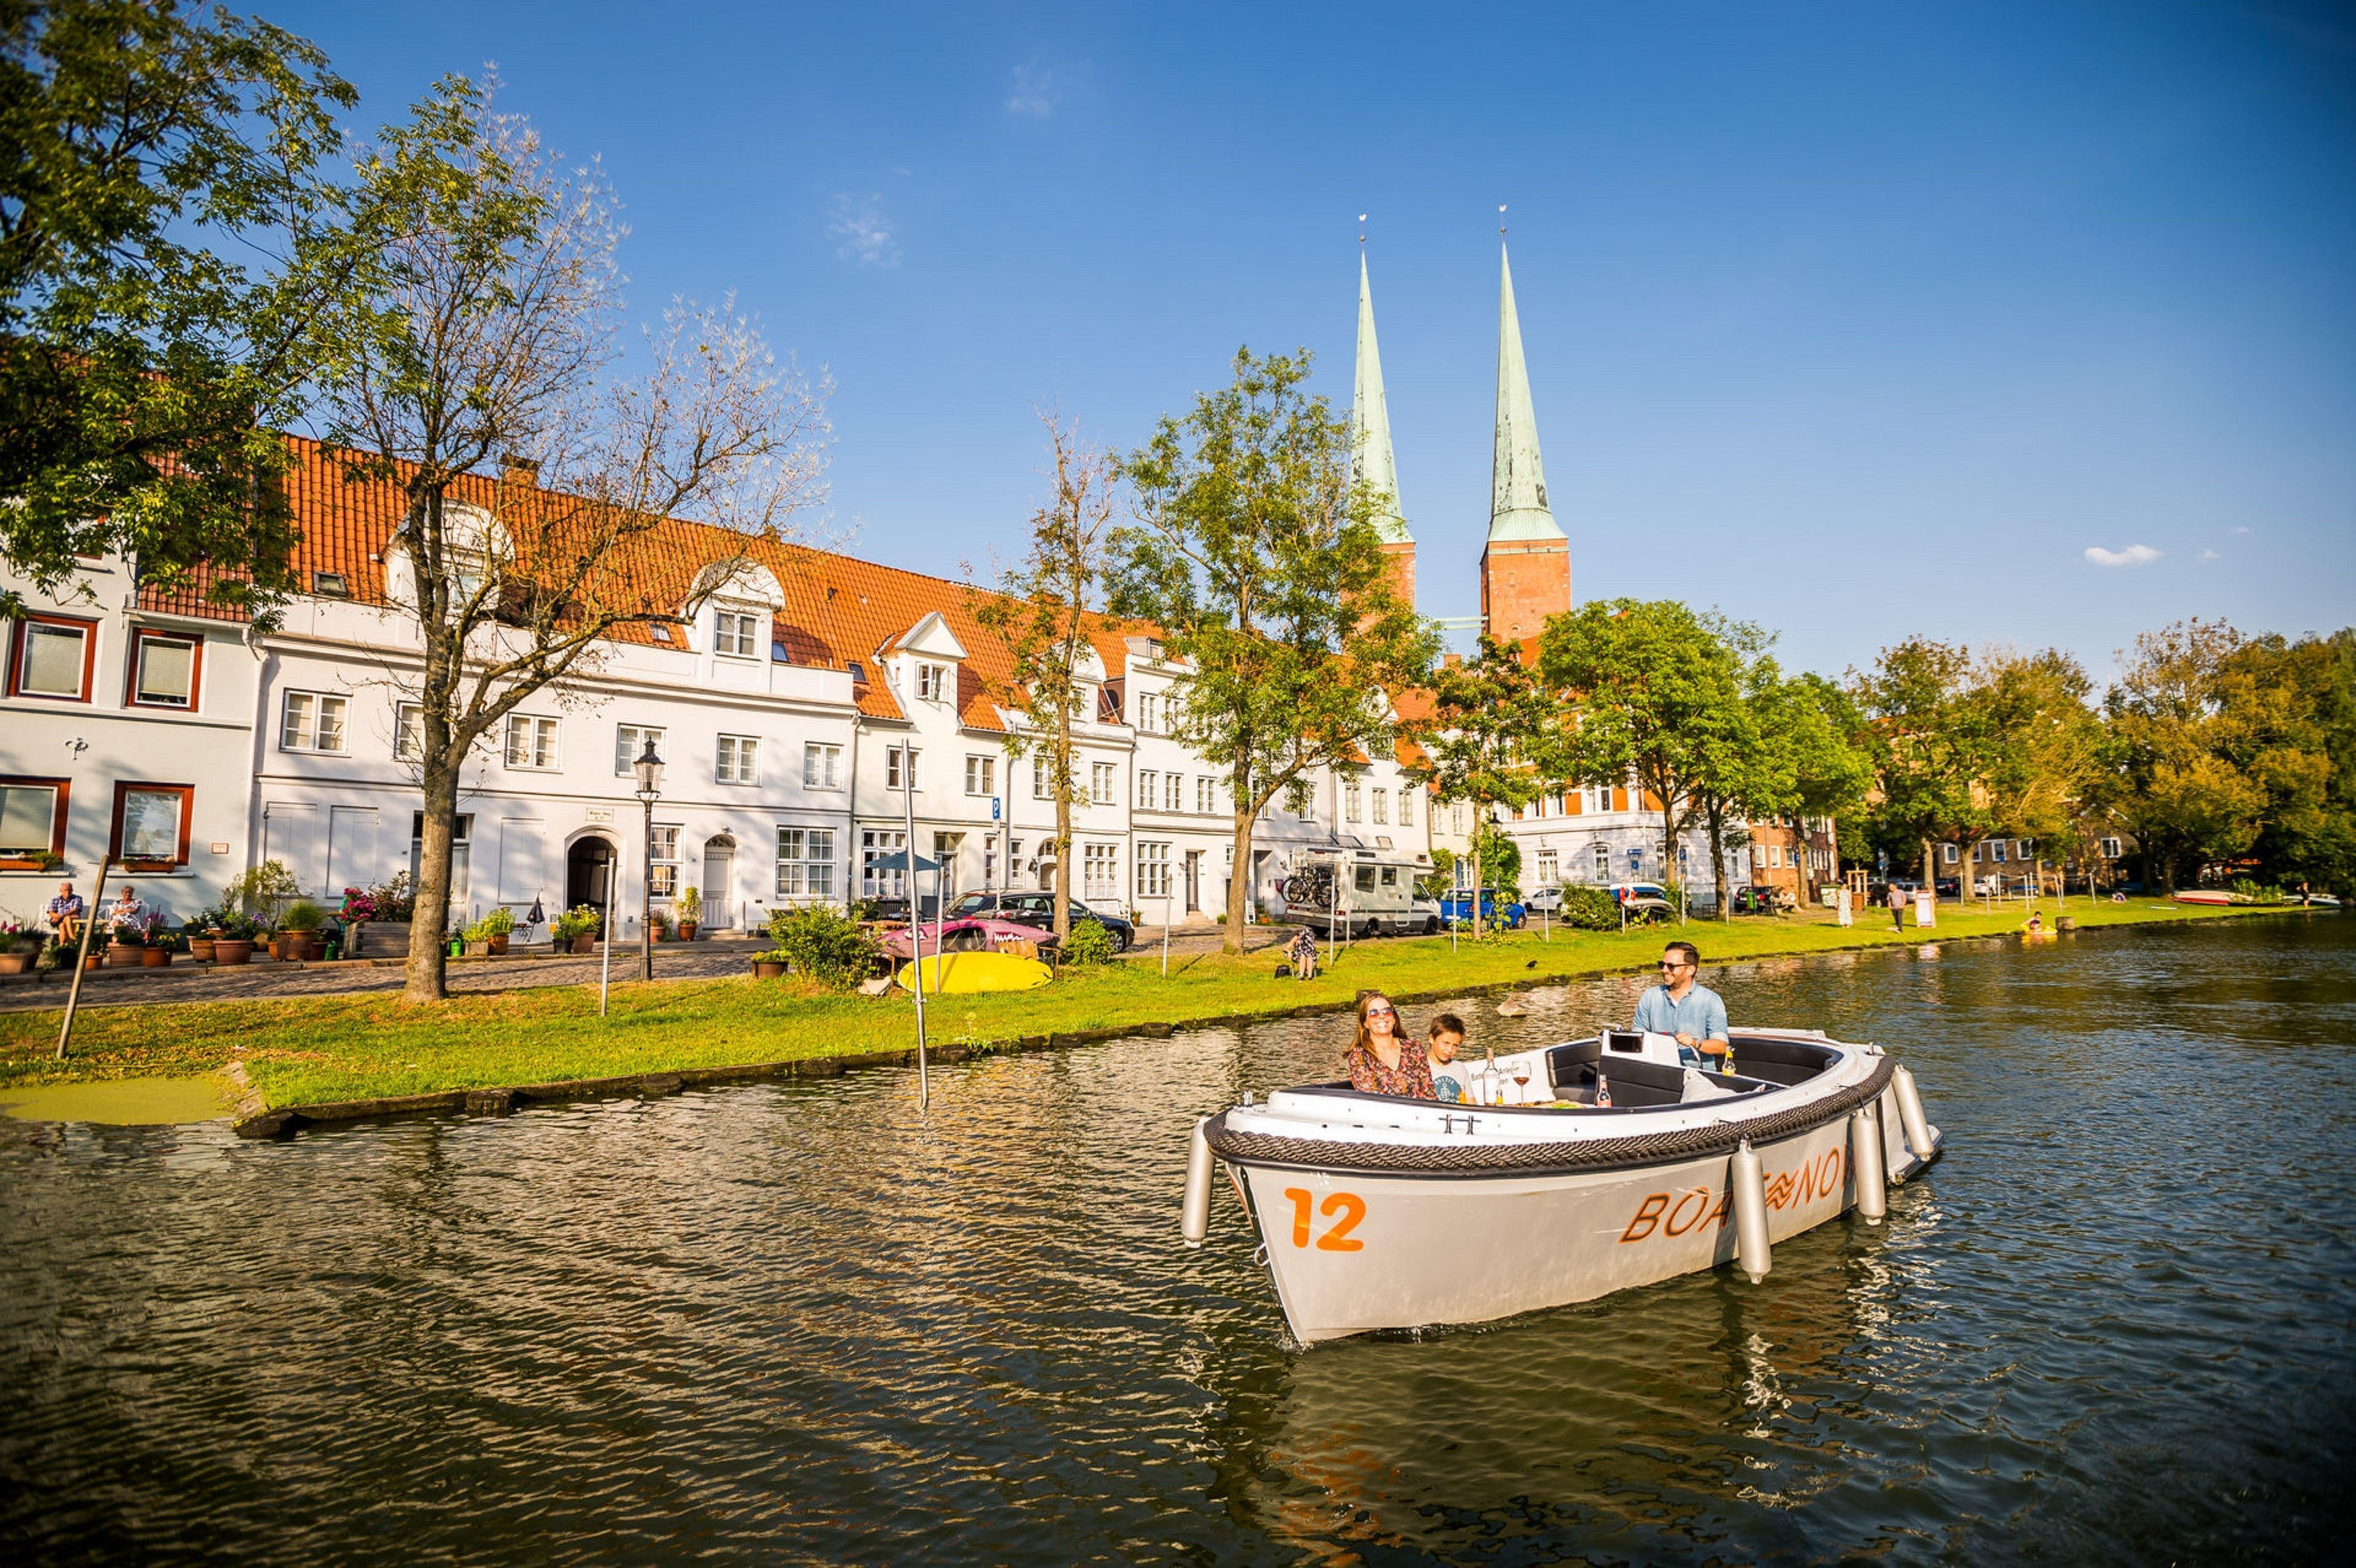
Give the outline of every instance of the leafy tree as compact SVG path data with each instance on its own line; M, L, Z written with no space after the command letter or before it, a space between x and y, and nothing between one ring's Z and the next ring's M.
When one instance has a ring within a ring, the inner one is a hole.
M1936 889L1935 843L1951 839L1966 846L1987 836L1994 825L1984 782L1997 762L1987 711L1977 697L1973 663L1966 648L1916 637L1883 650L1875 669L1860 676L1852 672L1851 693L1869 723L1879 801L1875 808L1886 833L1901 844L1919 847L1923 888Z
M1272 800L1324 767L1350 763L1390 740L1394 721L1386 694L1420 680L1436 647L1431 630L1392 593L1373 518L1383 498L1353 479L1348 422L1306 389L1310 354L1255 356L1244 348L1235 356L1231 385L1200 396L1184 420L1166 416L1125 468L1139 496L1138 521L1114 532L1110 610L1157 625L1170 656L1191 668L1173 733L1226 772L1232 803L1234 875L1229 889L1225 946L1241 951L1251 885L1253 822Z
M1520 808L1548 790L1561 768L1562 712L1551 692L1520 654L1519 645L1483 635L1474 659L1445 664L1432 672L1424 689L1405 705L1419 716L1409 728L1424 757L1408 773L1417 784L1429 784L1438 803L1471 802L1478 827L1472 844L1475 887L1518 873L1519 848L1514 848L1514 871L1508 874L1497 860L1496 842L1512 843L1493 827L1497 808ZM1480 916L1475 900L1474 930L1480 932Z
M676 303L648 336L646 372L633 377L617 368L618 274L613 199L595 166L567 172L519 117L495 112L488 86L449 76L359 160L352 234L369 260L330 317L345 353L324 388L331 443L347 450L346 477L394 486L404 508L390 546L411 645L393 682L420 712L412 738L423 798L423 846L406 992L414 1000L442 997L453 825L462 763L518 706L554 683L592 674L619 629L691 618L742 571L741 535L772 534L820 492L825 394L776 364L758 330L726 304L712 311ZM691 584L657 583L647 569L648 538L675 516L702 521L703 568ZM477 473L510 458L529 462L537 479L501 479L487 509L458 498L487 493Z
M2089 849L2108 822L2104 738L2100 719L2090 705L2092 682L2076 660L2055 649L2036 654L1999 653L1986 660L1980 675L1980 699L1995 738L1992 770L1985 781L1991 817L1997 833L2034 841L2036 881L2042 887L2045 860L2056 848L2093 863Z
M1088 626L1099 615L1119 467L1112 455L1082 443L1075 429L1046 414L1053 468L1053 497L1033 515L1031 548L1023 560L1002 573L993 595L972 597L976 621L1002 640L1011 656L1012 677L998 699L1024 720L1023 729L1009 737L1010 755L1028 753L1048 780L1055 810L1054 932L1059 939L1070 936L1072 812L1079 795L1076 730L1093 718L1091 690L1083 675L1094 657Z
M294 536L278 476L289 459L271 428L292 421L338 342L321 307L348 279L356 255L332 222L342 195L321 164L338 145L335 114L356 100L314 45L268 24L171 0L0 0L0 559L45 593L57 594L78 575L77 557L131 556L144 583L172 589L198 582L213 601L266 610L291 581L288 556ZM0 614L12 612L16 596L0 592Z
M1718 624L1677 601L1596 601L1548 620L1538 661L1547 680L1576 711L1577 719L1562 748L1562 774L1572 783L1610 787L1634 780L1661 816L1663 866L1672 875L1677 866L1676 837L1701 808L1703 786L1712 766L1725 767L1724 749L1740 739L1730 732L1740 700L1738 662Z

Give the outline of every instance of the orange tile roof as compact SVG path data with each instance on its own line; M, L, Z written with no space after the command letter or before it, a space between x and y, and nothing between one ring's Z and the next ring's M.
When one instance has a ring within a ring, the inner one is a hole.
M996 704L1012 688L1012 658L1002 639L979 624L973 606L994 594L969 584L774 539L740 535L713 526L671 517L629 539L616 554L614 580L599 585L606 599L634 597L650 612L685 603L706 565L740 554L775 575L786 603L773 619L773 638L796 666L863 669L870 678L853 683L855 700L866 716L897 720L903 714L873 662L930 613L938 613L969 656L959 669L958 704L961 722L979 731L1003 731ZM405 494L390 476L358 477L348 455L314 439L287 436L295 461L284 479L300 539L293 563L306 588L320 571L340 574L356 603L384 604L388 595L384 557L404 517ZM564 527L550 496L527 477L464 475L452 484L451 497L500 517L524 552L540 528ZM1094 616L1089 639L1116 681L1127 666L1126 635L1151 630ZM142 607L238 620L243 612L204 603L202 579L190 590L169 595L142 592ZM642 623L614 628L614 639L650 647L691 648L692 633L683 623L671 622L668 645Z

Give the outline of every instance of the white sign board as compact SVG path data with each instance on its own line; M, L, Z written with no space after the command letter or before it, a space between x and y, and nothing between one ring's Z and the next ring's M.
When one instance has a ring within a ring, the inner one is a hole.
M1925 890L1917 891L1915 898L1915 923L1918 927L1933 927L1936 923L1936 900L1934 892Z

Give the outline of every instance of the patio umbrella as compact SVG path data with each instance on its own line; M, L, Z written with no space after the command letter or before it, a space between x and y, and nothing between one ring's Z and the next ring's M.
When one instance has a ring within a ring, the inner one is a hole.
M908 857L905 851L895 851L869 863L874 869L886 871L909 869ZM937 871L941 869L937 862L918 855L915 859L915 869L920 872Z

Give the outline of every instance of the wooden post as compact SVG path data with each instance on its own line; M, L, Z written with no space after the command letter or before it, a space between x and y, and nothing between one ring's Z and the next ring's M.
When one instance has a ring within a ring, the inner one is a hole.
M78 1008L79 997L87 966L87 961L98 911L102 906L109 864L102 857L91 899L88 904L70 986L69 996L55 1051L55 1059L61 1061L67 1058L70 1040Z

